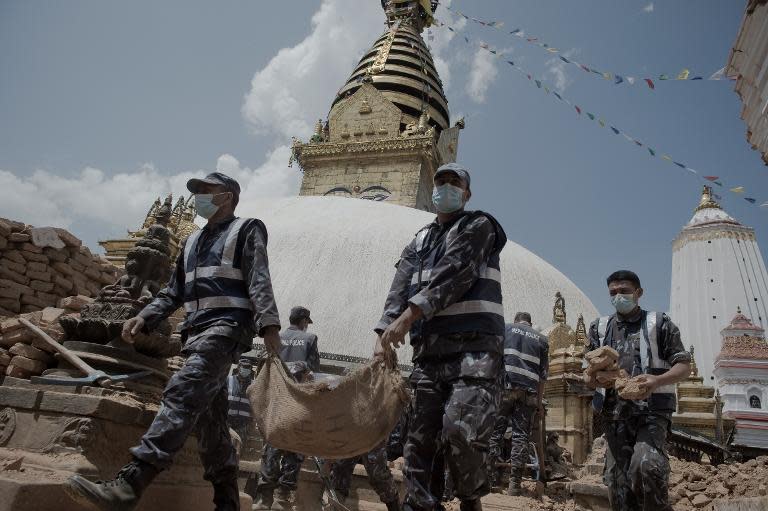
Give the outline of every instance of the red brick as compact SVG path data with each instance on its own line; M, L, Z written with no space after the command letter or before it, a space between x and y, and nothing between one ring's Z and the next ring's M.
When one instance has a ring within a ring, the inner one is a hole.
M29 379L33 374L29 371L17 366L13 365L9 365L6 369L6 375L11 377L23 379Z
M34 361L39 361L47 365L52 364L54 360L50 354L35 347L22 343L17 343L8 350L10 354L17 356L21 356Z

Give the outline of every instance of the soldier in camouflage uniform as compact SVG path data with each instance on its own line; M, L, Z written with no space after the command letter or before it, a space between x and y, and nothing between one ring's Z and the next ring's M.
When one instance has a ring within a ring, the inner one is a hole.
M684 379L690 374L690 355L683 346L679 330L665 314L645 311L639 307L638 302L643 293L638 276L630 271L622 270L612 274L607 280L610 296L617 313L594 321L589 330L590 350L611 345L619 354L619 366L632 376L643 376L646 392L642 399L631 401L622 399L614 389L598 389L593 399L593 406L602 418L608 447L604 473L604 481L608 488L612 510L672 511L668 496L669 463L665 443L671 424L671 417L676 408L675 395L675 383Z
M166 288L134 318L125 322L122 334L126 342L132 342L140 331L147 333L180 307L184 307L186 316L181 328L184 344L182 353L186 358L185 364L169 379L156 417L138 445L130 450L133 458L111 481L93 483L80 476L71 477L64 488L78 501L105 511L129 511L137 506L142 493L160 471L167 469L192 432L196 433L205 479L213 484L215 510L220 511L239 510L238 462L227 425L228 405L227 378L232 366L251 346L254 334L262 335L269 352L278 353L280 323L271 285L266 248L267 231L260 220L236 218L233 213L239 199L240 186L234 179L219 172L210 174L204 179L191 179L186 186L194 194L196 212L208 220L206 226L189 237L179 252L174 273Z
M471 196L469 172L458 164L448 164L439 168L434 177L433 203L438 213L436 221L422 229L401 255L381 320L374 330L378 333L376 354L380 355L391 346L398 347L409 332L414 354L410 384L414 391L413 410L405 448L406 510L434 510L439 504L439 496L433 493L434 460L442 445L445 449L445 458L462 510L481 510L480 497L490 492L486 470L489 438L492 432L500 385L504 323L499 264L499 255L506 242L506 235L496 220L486 213L465 211L464 206Z
M358 462L362 463L368 475L369 482L389 511L396 511L400 510L399 496L395 482L387 463L387 450L386 443L382 444L363 456L342 460L330 461L330 483L342 502L348 497L351 485L351 480L355 466Z

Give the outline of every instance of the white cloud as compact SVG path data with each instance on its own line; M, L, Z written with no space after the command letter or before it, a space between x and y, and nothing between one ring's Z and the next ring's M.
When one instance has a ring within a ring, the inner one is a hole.
M478 48L475 53L472 62L470 72L469 79L466 85L466 91L472 101L479 103L484 103L486 99L486 94L489 87L497 77L498 71L496 64L498 59L488 51L482 48Z
M442 81L445 90L447 91L451 88L452 70L452 66L455 62L454 53L448 51L449 46L456 34L465 28L467 19L453 14L445 8L451 6L451 0L440 3L435 14L437 19L454 29L452 32L445 27L432 27L430 30L434 36L433 40L427 42L431 49L435 66Z
M654 12L655 7L653 2L650 2L650 3L645 6L644 6L642 10L647 13L651 13Z
M572 82L567 72L566 63L556 56L546 62L547 69L544 76L550 76L553 81L554 86L561 94ZM571 49L561 54L568 59L580 53L575 49Z
M191 177L202 176L207 172L200 170L172 174L164 173L151 164L145 164L134 171L108 175L100 169L87 167L74 177L63 177L45 170L38 170L29 176L22 177L0 169L0 216L40 226L70 227L74 223L88 224L95 222L111 225L119 229L136 228L155 198L172 192L175 196L188 195L185 182ZM216 168L238 180L242 189L241 202L268 196L272 198L297 194L301 172L287 166L290 150L289 146L279 146L268 154L265 163L257 169L243 167L234 156L227 154L219 156Z

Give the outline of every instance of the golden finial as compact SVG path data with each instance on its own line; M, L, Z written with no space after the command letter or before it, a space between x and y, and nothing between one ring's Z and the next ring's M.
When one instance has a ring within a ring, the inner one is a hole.
M576 334L577 339L582 346L587 344L588 337L585 322L582 314L579 314L577 319Z
M705 185L702 192L702 196L699 204L695 210L695 212L705 209L721 209L719 204L713 199L712 188L709 186Z
M698 376L698 369L695 361L694 354L694 347L695 346L691 345L689 351L689 352L691 356L691 370L690 375L693 377Z
M737 306L737 314L742 314L742 312L740 306Z

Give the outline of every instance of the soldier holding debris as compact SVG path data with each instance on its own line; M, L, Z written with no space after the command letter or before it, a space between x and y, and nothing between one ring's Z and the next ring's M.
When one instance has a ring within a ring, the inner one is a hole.
M499 265L499 255L506 242L506 235L496 220L487 213L465 211L464 207L471 196L469 171L453 162L439 168L434 177L433 203L438 213L435 221L421 230L403 251L386 301L384 313L375 330L378 334L375 353L383 357L384 350L400 346L410 331L414 369L409 379L415 396L404 456L407 494L404 504L406 510L432 510L438 506L440 496L433 494L430 483L433 479L434 461L441 446L445 445L445 457L462 511L481 510L480 498L490 491L486 470L489 439L493 429L502 366L504 323Z
M523 471L529 459L528 447L533 418L537 412L543 413L542 402L548 369L548 338L533 329L530 314L526 312L518 312L514 319L514 323L506 326L504 342L504 361L505 367L504 388L494 431L490 441L490 477L495 478L498 472L495 467L495 463L501 456L504 436L507 430L511 430L511 451L510 455L511 473L508 491L509 495L520 495Z
M304 459L303 455L274 448L270 444L265 444L262 459L260 476L253 505L253 510L289 510L294 502L300 469ZM294 378L301 381L313 372L319 371L320 361L317 336L307 332L308 326L313 323L310 316L310 311L304 307L299 306L292 308L290 314L290 326L280 334L280 357L289 367ZM277 497L273 494L277 488Z
M233 364L250 348L255 334L263 337L268 350L276 354L279 347L279 318L270 280L266 247L267 231L261 220L234 217L234 211L239 201L240 185L229 176L216 172L203 179L190 179L186 186L195 196L196 213L208 221L206 226L189 237L179 255L174 273L167 287L136 317L125 322L122 334L125 341L132 342L140 332L146 333L183 305L187 314L181 327L184 343L185 365L171 377L165 389L160 407L154 420L138 445L130 450L133 458L111 481L93 483L80 476L71 477L65 486L72 497L106 511L135 509L142 494L159 472L168 468L192 432L197 435L205 479L213 484L216 511L239 510L238 462L227 424L228 407L227 378Z
M617 314L601 318L592 323L589 334L591 352L587 354L587 368L584 381L597 390L593 399L593 407L603 418L606 438L608 446L604 476L605 483L608 487L611 506L614 510L672 510L668 497L669 462L665 450L665 441L671 425L671 415L676 410L675 383L686 378L690 372L690 354L684 349L679 330L665 314L643 310L637 303L643 293L638 276L631 271L623 270L611 274L607 279L608 289Z

